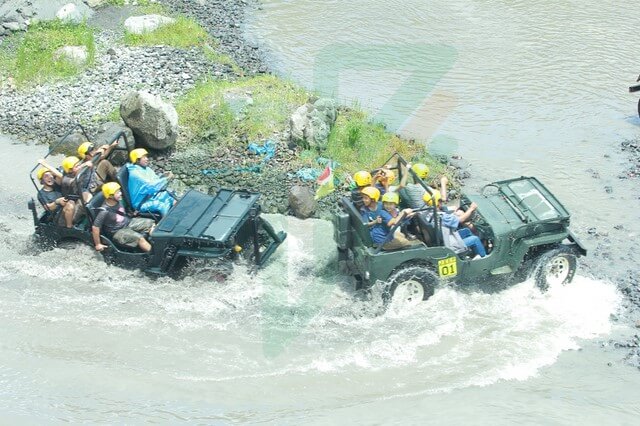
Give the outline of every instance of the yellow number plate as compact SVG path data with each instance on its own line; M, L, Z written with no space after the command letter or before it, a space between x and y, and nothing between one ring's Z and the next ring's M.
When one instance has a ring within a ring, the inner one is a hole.
M456 257L448 257L450 258L443 259L438 261L438 265L439 275L442 277L452 277L457 275L457 262Z

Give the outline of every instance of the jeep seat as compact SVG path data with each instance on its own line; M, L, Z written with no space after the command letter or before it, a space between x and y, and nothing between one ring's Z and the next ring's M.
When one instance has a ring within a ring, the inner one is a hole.
M103 204L105 200L104 196L101 191L97 191L91 199L85 206L87 215L91 224L92 225L97 215L97 211Z
M117 180L120 185L124 203L126 208L129 212L133 212L133 207L131 203L131 199L128 191L129 175L128 170L125 163L119 170L117 174Z
M359 212L354 205L350 198L345 196L341 200L341 204L345 210L349 215L350 223L354 230L354 234L356 235L358 239L362 241L362 244L368 247L373 247L374 245L369 232L368 226L363 222L362 217Z

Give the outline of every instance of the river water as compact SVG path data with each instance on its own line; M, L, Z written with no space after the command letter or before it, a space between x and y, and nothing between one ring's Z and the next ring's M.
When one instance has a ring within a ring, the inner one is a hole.
M435 150L459 153L473 163L471 189L489 180L528 173L540 177L574 213L573 227L592 249L573 284L540 294L530 280L495 294L440 288L431 300L408 312L381 312L379 301L362 299L336 271L330 223L272 216L271 221L290 235L268 266L254 276L240 266L222 285L195 275L179 282L168 279L151 280L141 274L105 265L90 247L72 246L39 253L30 243L33 226L25 201L35 193L26 175L46 149L0 137L0 418L3 423L134 423L151 422L319 424L335 423L450 424L633 424L637 423L640 374L622 361L625 354L607 342L634 334L629 319L614 321L615 316L625 317L616 283L618 275L638 272L632 241L637 235L637 182L618 179L627 163L617 150L621 141L637 134L636 99L625 92L638 70L632 60L632 23L622 15L634 5L566 2L552 7L546 2L443 2L309 1L265 2L249 31L269 46L279 71L312 88L315 84L349 102L355 100L407 134L429 141ZM336 74L314 76L314 58L326 47L356 58ZM416 68L432 77L411 79L411 90L398 89ZM349 43L373 56L349 55ZM393 69L399 58L392 51L402 51L406 64ZM388 47L367 49L372 43Z

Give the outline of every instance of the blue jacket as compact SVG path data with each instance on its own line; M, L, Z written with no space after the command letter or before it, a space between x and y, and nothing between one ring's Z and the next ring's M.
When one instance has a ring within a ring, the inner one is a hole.
M135 210L139 209L143 201L151 199L156 194L160 191L166 188L167 182L167 178L158 176L156 174L150 167L143 167L139 165L127 163L126 166L129 173L128 191L131 199L132 206Z

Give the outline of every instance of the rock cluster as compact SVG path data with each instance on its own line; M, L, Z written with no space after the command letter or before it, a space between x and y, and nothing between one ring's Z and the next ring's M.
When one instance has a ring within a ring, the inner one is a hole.
M319 152L323 151L326 147L331 129L337 118L337 106L335 100L324 98L320 98L314 102L303 105L294 112L290 119L290 128L291 142L306 149L313 149Z
M95 7L103 3L105 0L89 0L86 2L79 0L49 0L45 1L31 0L6 0L0 3L0 38L9 34L15 31L25 31L32 22L37 21L45 21L57 18L65 20L71 20L77 22L90 17L93 13L91 7Z
M196 81L206 75L221 78L227 78L234 73L229 67L211 63L196 49L186 50L163 46L132 48L119 46L114 48L108 42L97 51L96 66L87 69L73 81L40 86L24 91L14 90L10 87L1 88L0 105L0 131L27 139L36 139L49 142L65 134L70 125L77 122L88 123L88 130L95 131L101 119L119 108L122 98L134 88L139 87L170 102L193 87Z

